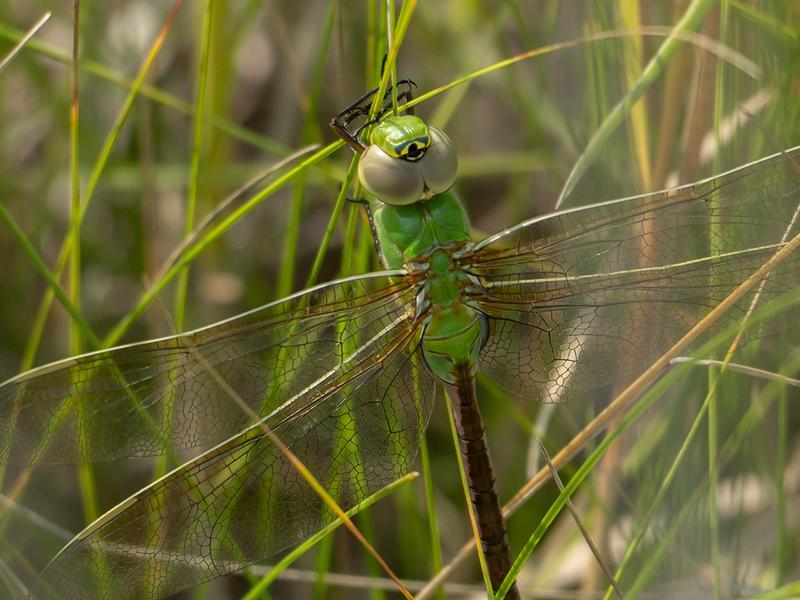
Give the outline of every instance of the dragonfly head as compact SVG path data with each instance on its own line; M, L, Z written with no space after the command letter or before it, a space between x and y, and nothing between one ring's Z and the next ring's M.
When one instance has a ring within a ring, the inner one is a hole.
M411 115L388 117L375 126L370 135L370 144L361 156L358 169L360 181L367 191L386 204L405 205L423 200L448 190L454 183L457 167L457 156L451 140L444 132L428 125L421 118Z

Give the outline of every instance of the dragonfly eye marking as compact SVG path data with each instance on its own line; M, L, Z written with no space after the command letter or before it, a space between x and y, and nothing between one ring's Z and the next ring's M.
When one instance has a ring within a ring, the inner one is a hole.
M399 153L400 157L406 160L414 162L420 159L424 156L426 150L430 144L430 139L428 138L410 141Z

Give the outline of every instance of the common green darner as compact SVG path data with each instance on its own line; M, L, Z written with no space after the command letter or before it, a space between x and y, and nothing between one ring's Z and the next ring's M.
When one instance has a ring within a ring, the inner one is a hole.
M475 395L474 378L477 368L512 393L545 402L566 401L605 383L630 380L796 233L800 185L797 147L698 183L671 190L578 208L531 219L473 244L467 216L451 188L456 174L455 153L447 136L414 116L388 117L378 123L367 142L350 130L344 113L336 129L362 155L361 183L375 195L373 227L386 270L325 283L220 323L184 334L74 357L24 373L0 385L0 460L21 465L101 461L218 444L127 499L76 536L46 567L31 595L38 598L162 597L272 556L310 535L334 517L264 432L266 426L308 466L343 508L351 506L410 469L430 413L436 379L448 385L459 424L459 435L494 588L508 572L508 550ZM772 272L762 294L768 296L797 288L800 260L791 256ZM259 418L256 422L232 405L231 394L243 400ZM753 296L743 299L728 318L738 319Z

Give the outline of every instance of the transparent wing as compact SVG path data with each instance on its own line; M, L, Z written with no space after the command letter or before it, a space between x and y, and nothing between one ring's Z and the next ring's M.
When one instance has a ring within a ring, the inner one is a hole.
M18 464L92 462L126 457L156 455L174 450L214 445L245 429L253 420L235 406L221 384L229 386L259 415L265 416L321 379L331 382L354 366L341 361L348 347L359 344L362 337L402 323L415 294L413 284L398 271L349 278L316 287L220 323L188 333L75 357L36 369L0 384L0 461ZM383 342L377 339L368 351L379 355Z
M628 383L768 258L791 236L798 232L798 204L800 200L800 147L744 166L714 178L680 188L573 209L528 221L477 244L470 271L480 283L473 292L475 305L491 318L491 336L480 357L481 369L505 388L545 402L560 400L613 381L623 385ZM799 288L800 257L793 255L771 274L762 294L764 298ZM741 318L753 298L752 293L726 314L727 321Z
M44 570L31 596L56 599L164 597L270 556L306 538L333 519L332 514L257 424L181 467L129 498L78 535ZM332 380L308 389L298 401L279 408L263 421L300 458L343 508L348 508L409 470L430 412L434 380L419 356L418 331L410 327L404 317L394 313L395 322L380 332L380 361L372 348L365 357L358 356L380 326L369 326L362 345L351 348L342 361L354 365L349 371L332 373Z

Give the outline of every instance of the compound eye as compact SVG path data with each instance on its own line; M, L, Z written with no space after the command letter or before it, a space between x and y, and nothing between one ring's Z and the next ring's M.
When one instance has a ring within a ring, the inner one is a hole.
M442 131L429 126L429 131L431 142L424 155L418 162L421 168L425 183L432 192L437 194L448 190L455 181L457 169L457 154L450 138Z
M421 199L424 189L423 177L418 164L397 158L392 158L376 145L371 145L365 150L360 159L358 169L359 179L367 191L386 204L399 205L405 205L413 203Z

